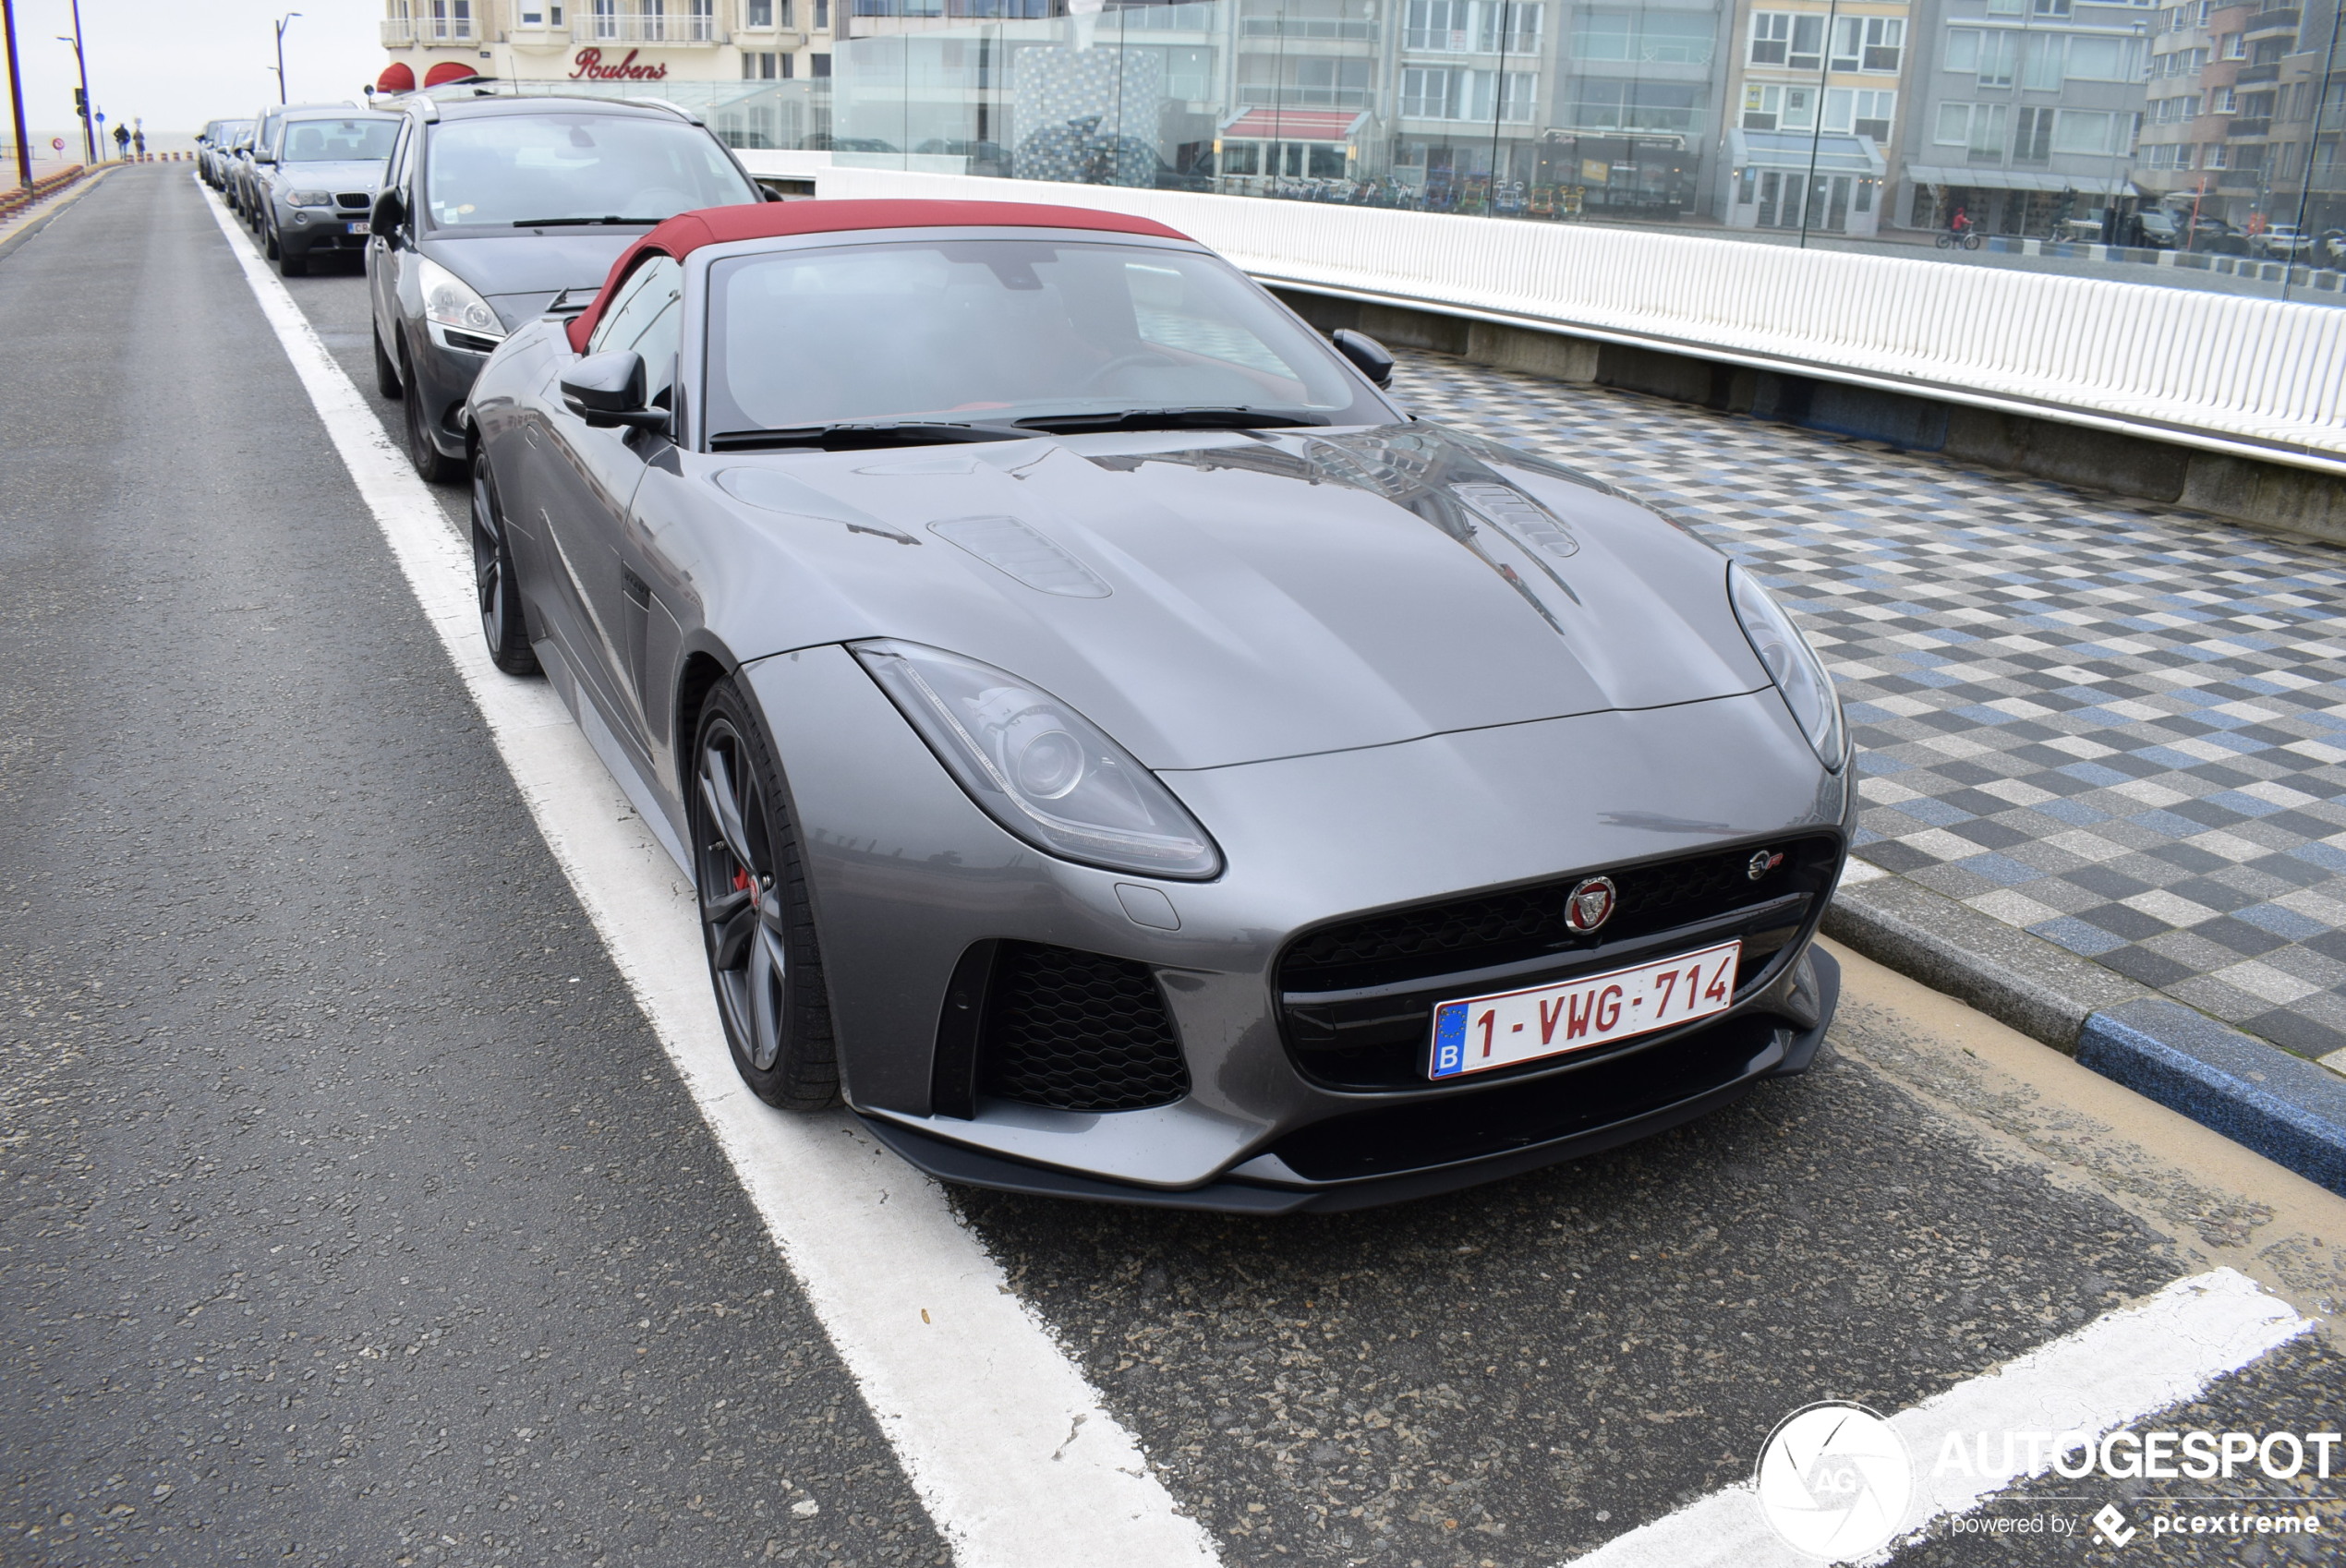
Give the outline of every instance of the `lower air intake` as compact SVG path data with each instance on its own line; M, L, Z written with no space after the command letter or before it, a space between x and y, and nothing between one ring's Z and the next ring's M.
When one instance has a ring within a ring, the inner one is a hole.
M1148 966L1131 960L1046 945L1005 941L996 962L982 1046L984 1092L1002 1098L1056 1109L1097 1112L1146 1108L1176 1103L1190 1091L1186 1065L1156 982Z

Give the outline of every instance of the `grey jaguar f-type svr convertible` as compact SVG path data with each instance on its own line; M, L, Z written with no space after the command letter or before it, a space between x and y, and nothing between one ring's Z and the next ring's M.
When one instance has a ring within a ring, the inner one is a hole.
M1855 800L1839 704L1803 634L1753 579L1663 517L1566 466L1412 417L1384 393L1392 360L1359 333L1325 338L1205 247L1152 221L1007 202L817 201L710 210L666 221L625 252L589 307L513 332L471 392L473 535L485 638L506 671L544 670L696 887L716 994L741 1075L777 1106L846 1105L903 1158L945 1180L1065 1196L1256 1212L1349 1208L1485 1181L1670 1128L1809 1065L1833 1008L1835 969L1810 943L1843 861Z

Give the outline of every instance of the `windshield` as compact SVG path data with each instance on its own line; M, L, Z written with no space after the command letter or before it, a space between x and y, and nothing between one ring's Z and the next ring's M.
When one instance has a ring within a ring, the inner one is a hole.
M431 221L437 226L507 227L537 221L617 219L650 223L699 208L751 202L760 198L706 129L673 120L590 114L489 115L439 127L430 142L425 197Z
M729 259L710 271L709 397L711 431L787 428L842 421L919 420L998 423L1052 415L1176 408L1255 409L1306 415L1308 423L1381 423L1390 418L1315 335L1218 259L1192 252L1108 243L1006 239L822 247Z
M379 161L388 158L400 121L393 116L293 121L285 127L281 161L287 163Z

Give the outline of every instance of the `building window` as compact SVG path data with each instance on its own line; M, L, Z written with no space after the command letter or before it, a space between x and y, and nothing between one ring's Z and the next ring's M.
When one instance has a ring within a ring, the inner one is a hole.
M828 79L831 76L831 55L828 53L813 53L809 54L811 78L817 79ZM824 0L817 0L818 15L824 5Z
M2001 158L2004 150L2008 106L2001 104L1946 103L1941 104L1934 138L1939 144L1963 147L1974 158Z
M2220 170L2229 166L2227 144L2220 142L2206 143L2201 166L2212 170Z
M1574 129L1652 131L1692 135L1702 131L1702 112L1707 105L1707 90L1702 84L1634 81L1613 78L1584 78L1577 84L1575 99L1568 111Z
M2139 74L2133 66L2131 41L2112 36L2092 36L2080 34L2070 37L2065 75L2071 79L2131 82L2136 80Z
M2236 90L2231 86L2214 89L2210 97L2209 109L2211 113L2228 115L2237 113Z
M1893 121L1896 93L1888 90L1829 89L1824 95L1824 130L1839 134L1853 134L1883 144L1890 139Z
M1905 23L1902 18L1838 18L1834 27L1830 68L1835 72L1864 72L1895 74L1899 70Z
M1808 87L1747 86L1742 116L1743 128L1756 130L1806 130L1815 128L1816 91Z
M1491 71L1446 67L1405 66L1402 72L1401 115L1408 117L1477 122L1527 123L1532 119L1536 73Z
M1410 0L1405 18L1405 48L1423 52L1463 53L1537 53L1544 6L1515 0Z
M760 52L744 52L743 55L743 78L757 80L788 80L792 78L793 57L790 54L764 51Z
M1705 13L1622 9L1598 10L1576 10L1572 45L1573 57L1582 60L1636 63L1710 64L1713 55L1713 28Z
M2017 112L2012 157L2015 163L2046 163L2050 160L2056 111L2049 107L2022 107Z
M773 0L744 0L744 25L746 29L759 30L771 29L774 25L774 14Z
M1775 66L1796 70L1815 71L1821 69L1825 17L1777 12L1754 13L1749 48L1749 64Z
M2101 155L2113 151L2112 139L2121 122L2120 115L2105 112L2062 110L2059 115L2052 150L2065 154Z
M2240 60L2246 58L2245 36L2241 33L2224 34L2219 41L2219 57L2228 60Z
M2067 18L2071 14L2071 0L2033 0L2033 13L2038 17Z

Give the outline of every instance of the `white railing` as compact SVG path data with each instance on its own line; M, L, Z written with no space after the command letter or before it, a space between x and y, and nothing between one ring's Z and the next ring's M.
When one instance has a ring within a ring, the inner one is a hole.
M1644 346L2180 442L2346 476L2346 308L1982 267L1648 232L1187 193L833 167L820 175L820 196L942 198L1055 203L1144 214L1197 237L1267 283Z
M394 18L382 20L380 24L381 42L383 46L393 48L438 43L476 43L480 41L478 27L471 18L422 17L411 19Z

